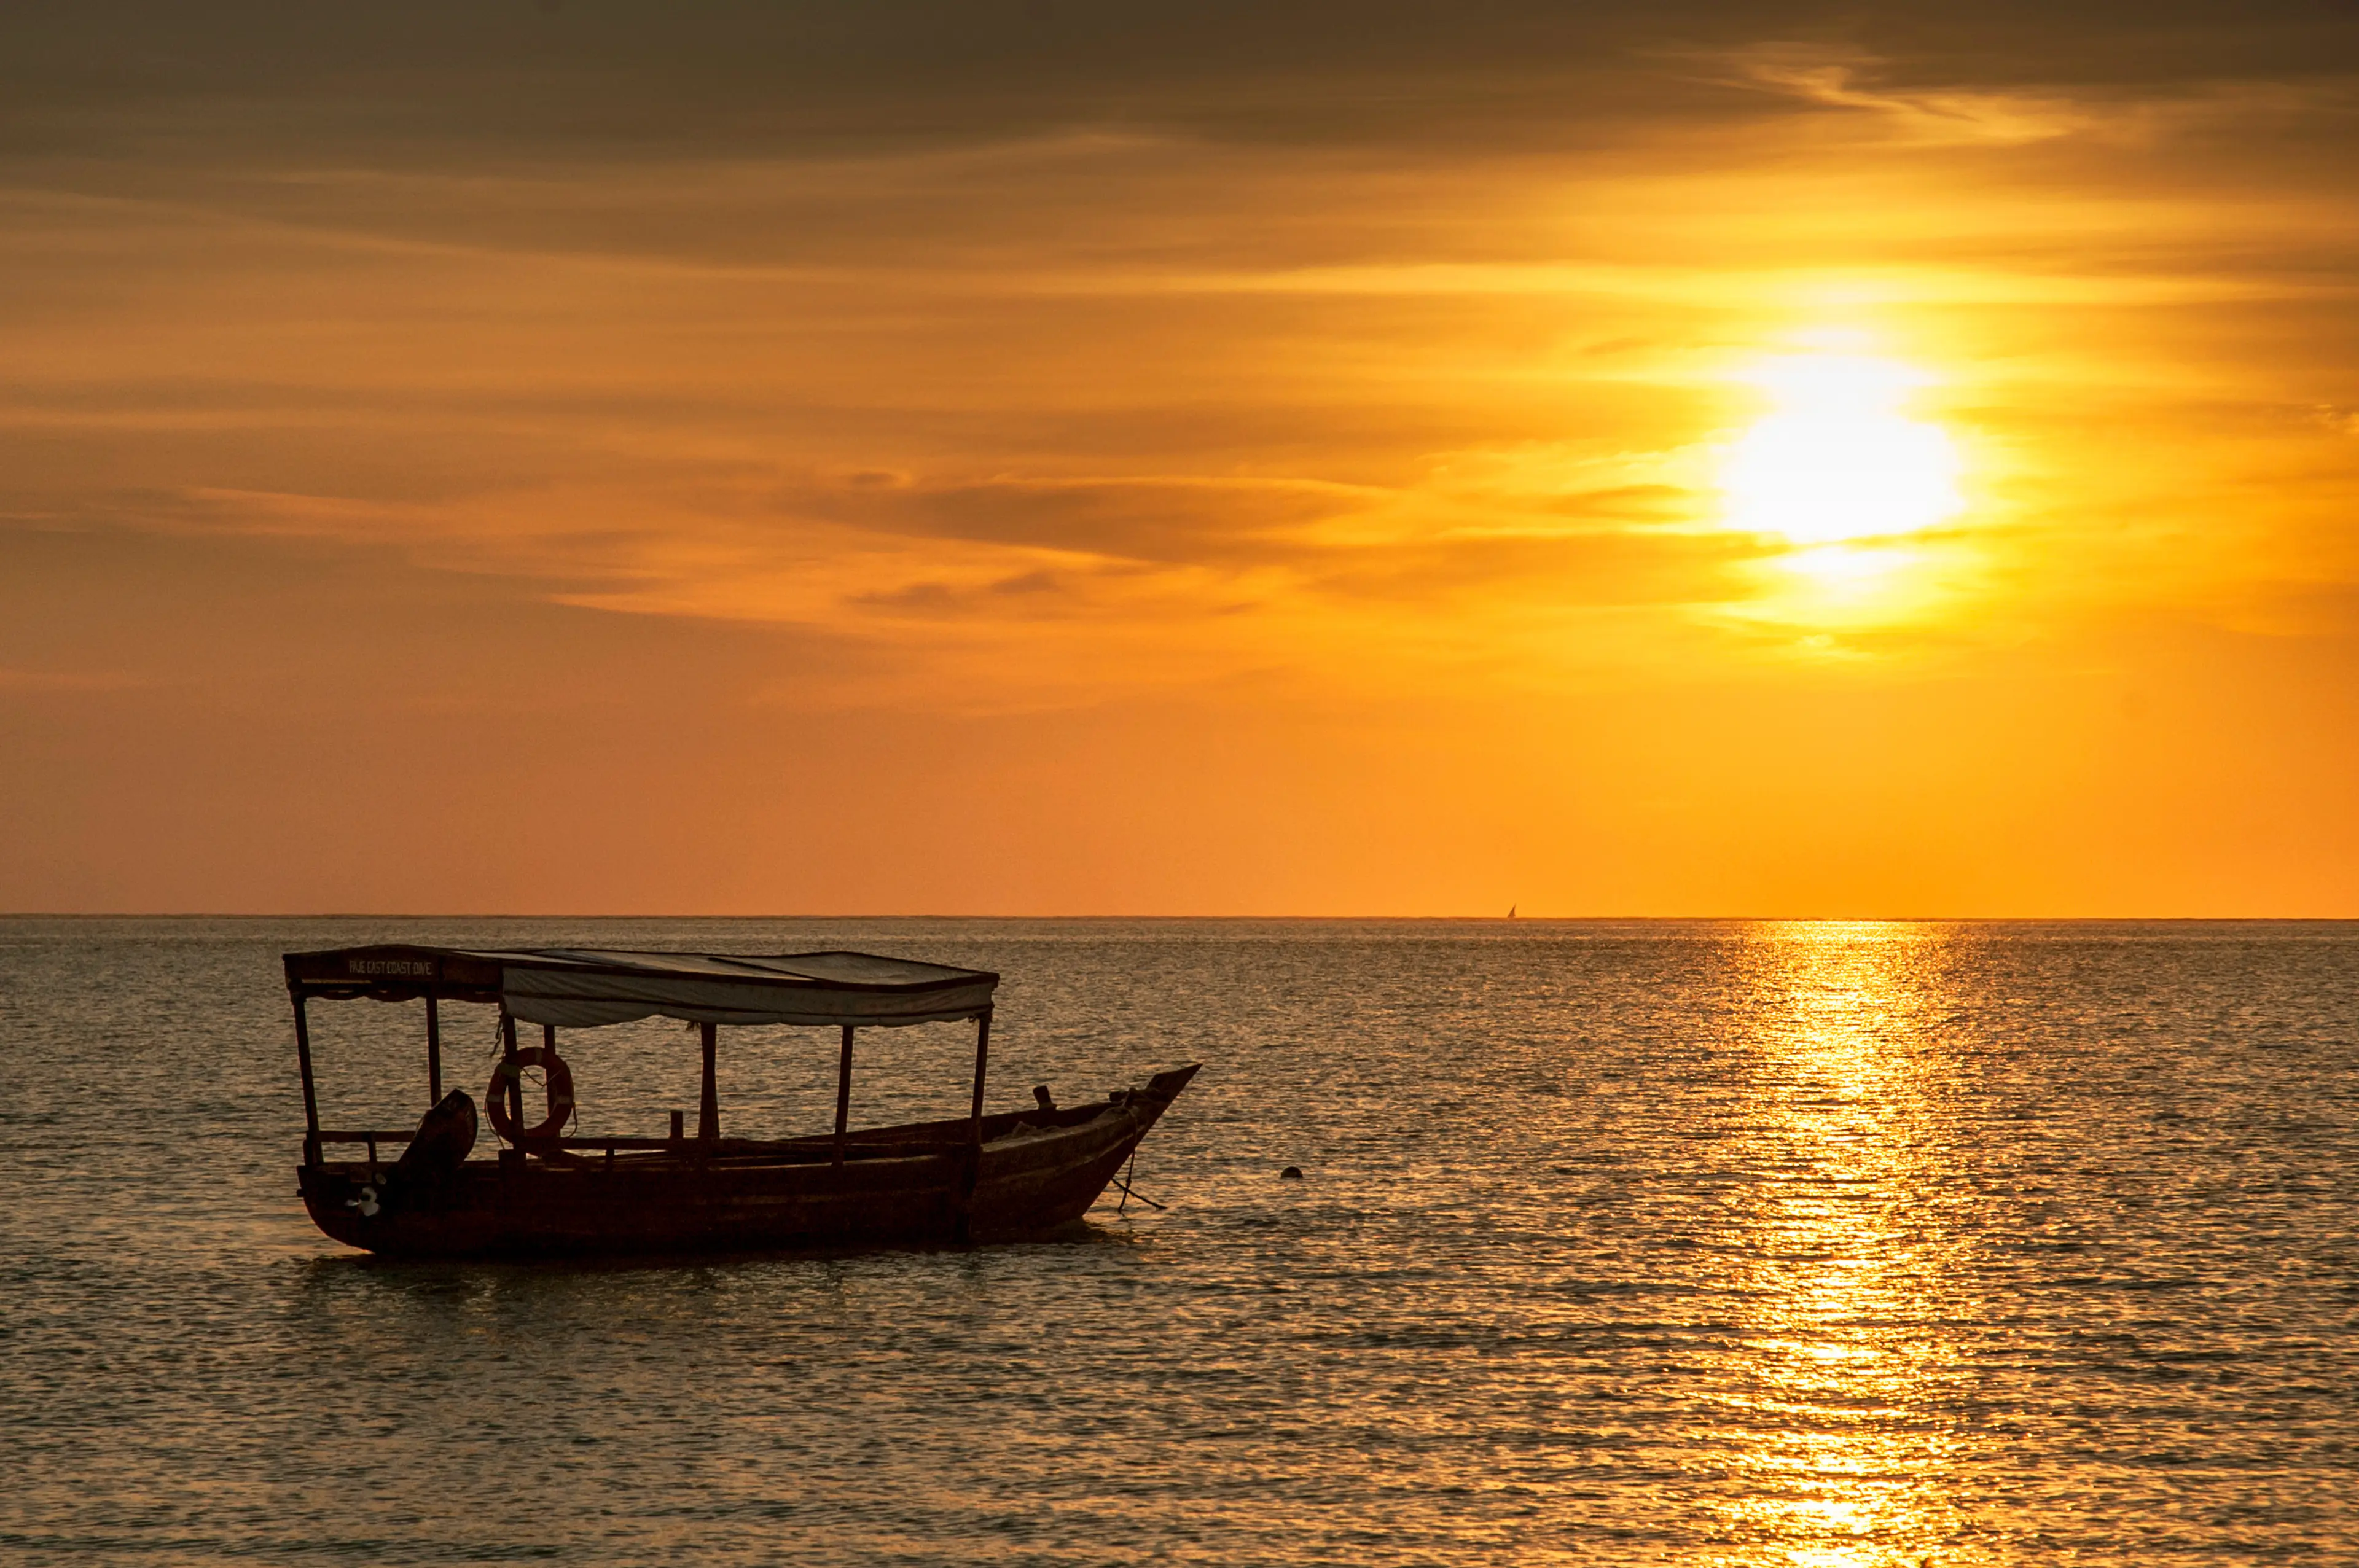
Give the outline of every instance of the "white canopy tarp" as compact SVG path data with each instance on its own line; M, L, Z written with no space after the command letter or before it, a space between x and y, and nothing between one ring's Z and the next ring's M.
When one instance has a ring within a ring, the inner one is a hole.
M537 949L472 954L501 964L501 1000L506 1011L521 1021L566 1027L599 1026L659 1015L698 1023L896 1026L975 1018L989 1010L998 977L991 973L861 953L835 952L770 956L701 955L589 949Z

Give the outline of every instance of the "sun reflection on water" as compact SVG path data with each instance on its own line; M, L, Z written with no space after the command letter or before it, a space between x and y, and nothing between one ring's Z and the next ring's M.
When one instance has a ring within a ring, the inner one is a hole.
M1959 1438L1940 1415L1957 1367L1940 1304L1947 1248L1930 1153L1940 1099L1937 1064L1928 1060L1926 1027L1937 1011L1945 935L1934 928L1848 922L1767 927L1745 950L1750 983L1779 1002L1754 1044L1756 1096L1742 1156L1763 1177L1750 1188L1740 1221L1745 1312L1734 1342L1723 1433L1736 1486L1723 1492L1727 1536L1750 1544L1740 1561L1842 1568L1953 1560L1965 1528L1942 1487Z

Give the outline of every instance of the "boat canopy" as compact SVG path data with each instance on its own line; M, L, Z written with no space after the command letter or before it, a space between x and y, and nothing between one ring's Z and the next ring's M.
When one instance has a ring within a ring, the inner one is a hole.
M288 984L297 999L449 1000L497 1004L516 1020L559 1027L600 1026L660 1015L695 1023L894 1026L977 1018L989 1014L997 974L847 950L781 955L734 955L581 948L471 949L383 945L284 955Z

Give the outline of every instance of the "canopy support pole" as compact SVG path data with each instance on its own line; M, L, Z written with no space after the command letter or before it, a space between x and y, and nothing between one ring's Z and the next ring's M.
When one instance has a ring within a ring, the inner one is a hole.
M306 1137L304 1142L304 1160L307 1167L321 1163L320 1127L316 1101L313 1069L308 1029L307 999L299 990L291 992L300 1080L306 1119Z
M952 1193L952 1243L965 1246L971 1238L972 1206L979 1181L983 1143L982 1126L991 1011L987 1007L977 1014L976 1052L968 1140L963 1170Z
M520 1130L524 1127L521 1091L521 1071L516 1063L517 1051L516 1020L503 1006L500 1015L500 1026L504 1058L508 1069L504 1076L503 1091L507 1098L511 1117Z
M979 1152L982 1144L982 1124L989 1036L992 1015L991 1010L985 1009L977 1017L976 1052L971 1109L969 1141L971 1149Z
M833 1162L840 1167L844 1162L855 1029L852 1024L842 1025L834 1132Z
M701 1026L702 1065L698 1137L701 1142L712 1143L719 1139L719 1115L717 1102L716 1058L717 1053L717 1024L704 1022Z
M440 1065L440 1037L439 1013L439 999L429 994L426 999L427 1019L427 1050L429 1078L430 1103L439 1104L442 1097Z

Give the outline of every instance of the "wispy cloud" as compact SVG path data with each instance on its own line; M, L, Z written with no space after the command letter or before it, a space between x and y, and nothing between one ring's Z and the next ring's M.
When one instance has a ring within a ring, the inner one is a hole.
M152 687L159 683L155 676L117 671L70 671L0 666L0 691L21 693L88 694L124 691Z

